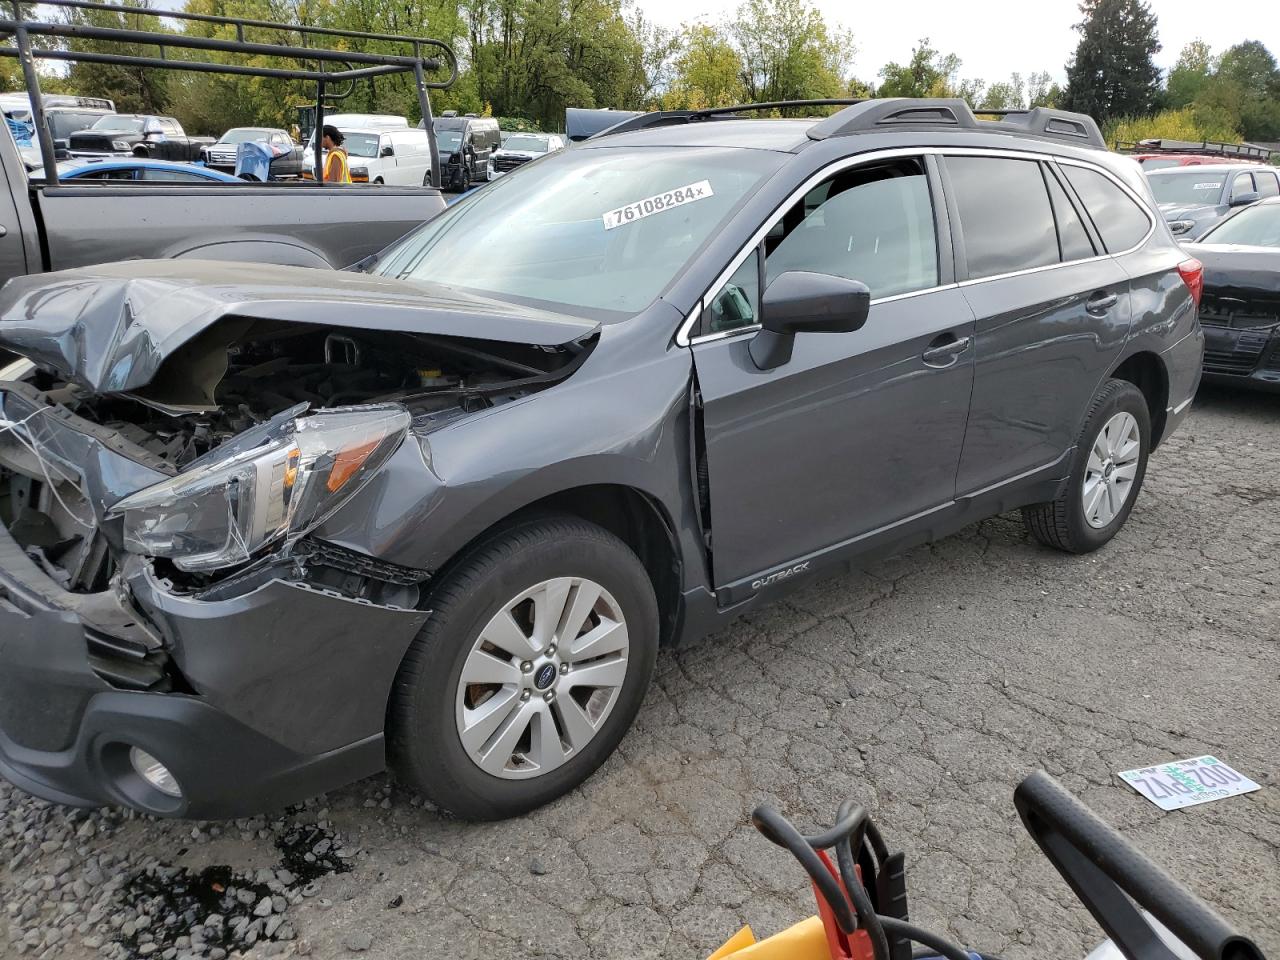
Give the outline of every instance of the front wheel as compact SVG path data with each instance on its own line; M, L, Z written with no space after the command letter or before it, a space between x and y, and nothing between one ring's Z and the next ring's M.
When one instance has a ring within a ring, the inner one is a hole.
M569 516L524 522L474 548L431 595L431 616L407 653L395 681L388 719L388 753L393 770L409 785L442 808L469 819L492 820L518 815L555 799L583 782L615 749L635 717L651 677L657 653L658 615L652 584L638 558L621 540L599 527Z
M1023 519L1028 531L1041 543L1073 554L1095 551L1114 537L1127 520L1144 480L1150 446L1150 416L1145 397L1135 385L1126 381L1108 380L1094 398L1076 447L1066 489L1056 500L1023 508Z

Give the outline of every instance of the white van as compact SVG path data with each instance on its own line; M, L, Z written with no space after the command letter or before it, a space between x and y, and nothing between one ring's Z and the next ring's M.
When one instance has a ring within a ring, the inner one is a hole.
M340 113L330 114L326 113L323 121L325 125L331 125L343 132L361 130L359 131L410 129L407 117L397 115L381 114ZM316 135L313 130L313 135L305 141L303 152L303 170L314 170L314 155L310 147Z
M421 186L430 184L430 154L427 133L423 130L406 128L402 130L350 129L339 127L345 138L343 145L348 154L350 170L353 182L362 182Z

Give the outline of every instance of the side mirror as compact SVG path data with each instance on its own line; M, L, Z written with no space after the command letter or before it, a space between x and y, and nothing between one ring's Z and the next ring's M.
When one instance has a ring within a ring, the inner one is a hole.
M381 157L391 157L395 155L395 152L393 146L388 144L381 147L379 155Z
M775 278L765 290L761 304L761 330L748 345L752 361L761 370L771 369L790 361L795 334L803 332L827 332L844 333L856 331L866 323L871 298L869 290L864 283L832 275L803 271L787 271Z
M1232 196L1229 206L1236 207L1250 205L1261 199L1260 193L1256 191L1249 191Z

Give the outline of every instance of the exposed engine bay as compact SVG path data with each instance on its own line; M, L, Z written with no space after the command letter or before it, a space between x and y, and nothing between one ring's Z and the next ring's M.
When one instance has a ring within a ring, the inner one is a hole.
M312 409L391 402L404 404L419 421L441 422L512 400L562 380L585 352L580 347L544 347L393 332L336 330L330 327L225 320L168 357L148 387L130 394L78 399L75 388L57 392L57 398L78 415L115 430L140 447L180 468L235 436L301 403Z
M237 451L248 435L269 438L274 425L304 414L327 410L311 419L340 418L351 408L407 410L414 430L422 434L451 421L543 389L567 377L586 356L593 341L544 346L446 336L226 317L168 355L146 386L130 392L98 394L40 367L27 376L23 391L111 443L116 452L171 476ZM33 560L66 589L81 593L105 590L115 569L121 538L64 462L37 452L36 430L0 430L0 520ZM327 585L348 594L386 602L412 602L413 572L380 568L373 560L325 545L303 543L285 557L256 556L213 569L178 568L164 559L156 562L157 572L182 589L200 590L260 571L261 576L277 575L280 563L321 565L328 571Z

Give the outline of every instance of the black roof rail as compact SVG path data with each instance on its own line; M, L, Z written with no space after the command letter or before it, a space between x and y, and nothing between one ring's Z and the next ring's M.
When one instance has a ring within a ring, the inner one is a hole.
M761 102L691 110L656 111L632 116L593 134L587 139L648 128L713 120L740 119L743 112L757 112L820 106L847 106L863 103L863 99L843 98L830 99L813 99Z
M973 110L966 101L958 98L885 98L875 99L838 98L765 102L694 110L658 111L632 116L593 134L591 138L656 127L714 120L740 118L742 113L822 106L841 106L847 108L815 123L808 136L816 140L888 129L934 130L944 128L1006 133L1064 142L1105 151L1106 144L1095 121L1087 115L1041 107L1007 110ZM999 118L991 120L978 119L979 115Z
M889 98L869 100L845 110L816 124L810 131L810 138L821 139L889 129L932 129L945 128L1006 133L1064 142L1097 149L1106 149L1106 143L1095 121L1087 115L1041 107L1028 109L974 111L965 100L957 98ZM994 120L979 120L978 115L999 117Z

